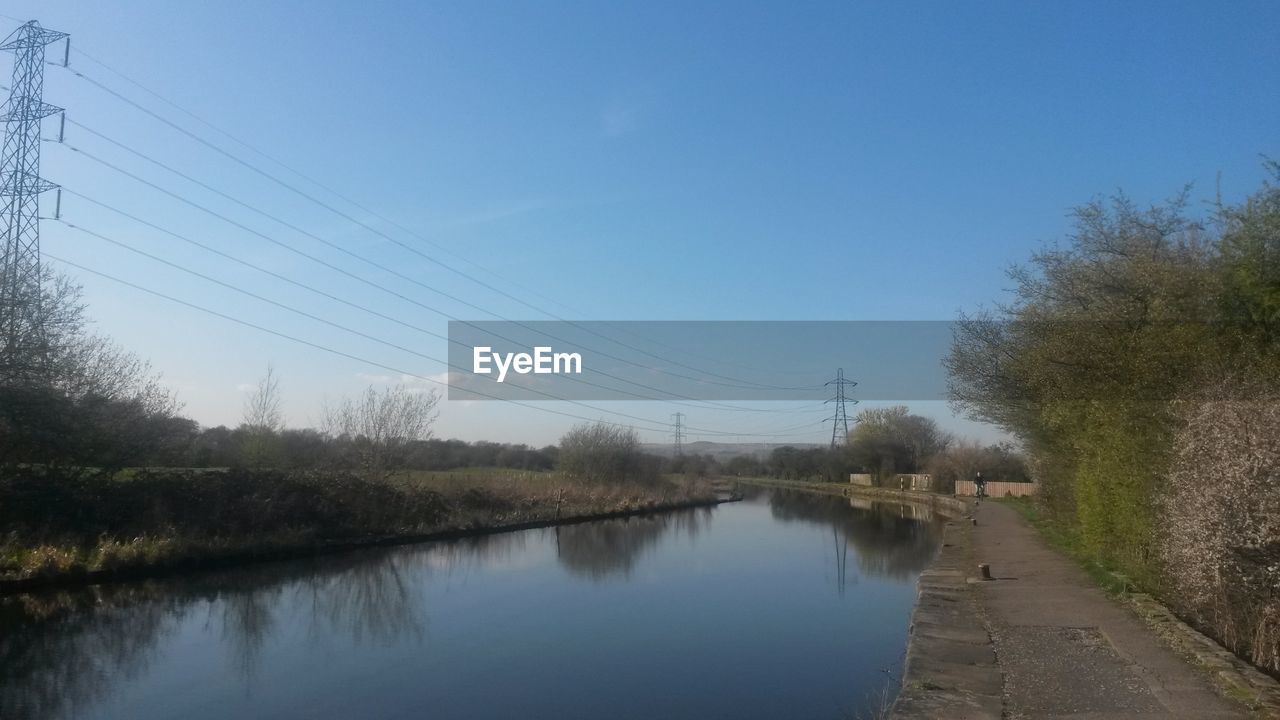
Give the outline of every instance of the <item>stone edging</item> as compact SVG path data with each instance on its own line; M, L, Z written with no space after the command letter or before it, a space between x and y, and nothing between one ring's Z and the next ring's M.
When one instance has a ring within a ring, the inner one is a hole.
M967 571L972 563L972 520L961 516L952 518L945 526L940 551L928 568L919 575L917 600L913 611L901 691L892 709L890 718L1000 719L1003 705L1003 679L991 637L980 614ZM966 508L963 501L946 498Z
M1196 630L1178 618L1166 607L1147 594L1135 593L1124 598L1130 607L1164 639L1177 650L1192 657L1212 672L1214 680L1226 694L1271 718L1280 718L1280 681L1264 674L1207 636Z

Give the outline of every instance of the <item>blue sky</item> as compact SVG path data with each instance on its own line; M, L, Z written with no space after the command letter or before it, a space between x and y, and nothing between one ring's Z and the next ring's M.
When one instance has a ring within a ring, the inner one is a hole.
M1158 201L1194 181L1196 200L1243 197L1263 180L1260 154L1280 155L1280 5L1273 3L765 3L73 2L7 2L2 13L71 33L73 67L383 231L562 318L602 320L945 319L1001 298L1005 267L1069 233L1069 208L1120 187L1142 202ZM456 275L238 166L60 68L47 68L46 100L69 110L68 143L284 242L288 242L419 302L410 304L299 258L122 176L68 147L45 144L44 175L69 188L394 317L444 334L446 319L421 304L463 319L544 319L548 316ZM244 393L271 360L280 372L291 424L314 423L322 400L392 378L393 372L312 351L76 271L100 329L152 361L185 400L189 414L206 424L237 423ZM438 375L444 367L269 307L48 221L41 237L48 253L415 374ZM186 266L430 355L444 357L444 342L286 286L66 195L65 219ZM661 422L682 409L695 427L824 441L823 409L786 405L787 413L731 413L634 401L560 410L610 420L616 410ZM545 443L554 441L573 420L494 403L444 405L437 433L446 436ZM485 269L475 267L365 214L231 142L96 64L94 58L325 185ZM422 284L388 275L182 180L88 133L91 128ZM992 435L935 405L919 408L965 434ZM427 285L491 314L426 290Z

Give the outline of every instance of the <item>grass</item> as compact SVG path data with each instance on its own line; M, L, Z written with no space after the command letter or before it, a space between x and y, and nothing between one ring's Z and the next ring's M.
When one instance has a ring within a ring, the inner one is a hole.
M32 470L0 478L0 526L10 530L0 541L0 583L137 573L142 571L438 534L475 531L656 509L715 499L710 483L669 477L652 484L607 484L576 481L555 472L516 471L496 468L470 468L464 471L400 473L383 481L367 481L348 473L233 469L205 470L138 468L115 474L66 474Z

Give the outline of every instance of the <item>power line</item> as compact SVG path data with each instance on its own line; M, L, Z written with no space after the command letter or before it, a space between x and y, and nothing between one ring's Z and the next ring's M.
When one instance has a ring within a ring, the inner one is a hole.
M356 335L375 342L389 346L401 351L416 355L437 362L441 362L448 367L454 367L450 365L430 356L418 352L411 349L382 339L364 332L338 324L315 314L300 310L250 291L245 290L232 284L221 281L206 274L195 271L141 250L133 247L127 244L112 239L88 229L66 222L66 225L71 228L98 238L102 240L116 245L126 250L139 254L157 262L160 262L176 269L193 275L240 293L244 294L257 300L295 313L316 321ZM112 281L126 285L147 293L157 296L188 307L236 322L240 324L309 346L363 362L411 377L416 377L433 383L439 385L445 385L440 381L424 376L365 359L324 346L314 343L266 328L262 326L235 318L227 314L212 310L187 302L121 279L99 271L90 269L76 263L51 256L49 257L66 265L86 271ZM252 266L256 269L269 274L275 277L300 287L304 287L310 291L318 293L325 297L334 300L363 311L372 313L377 316L437 337L443 337L424 328L404 322L392 317L357 304L347 301L332 294L293 280L281 275L238 259L226 253L224 253L206 245L192 241L188 238L181 238L183 239L192 242L209 251L231 260ZM586 408L590 410L603 410L585 404L551 395L530 389L535 393L542 394L554 400L566 402ZM589 420L590 418L575 415L524 404L515 401L511 401L518 405L529 407L560 415L578 418L579 419ZM162 192L168 192L159 187L108 163L103 163L117 170L138 181L148 185ZM177 174L212 191L217 192L224 197L234 200L235 199L223 193L182 173ZM653 423L654 421L641 417L628 414L611 411L604 411L618 416L641 421L642 422ZM40 118L61 110L47 105L42 105L38 109L47 113L40 116ZM154 228L166 232L167 231L132 215L123 213L130 218ZM216 213L212 213L243 229L250 232L256 232L251 229ZM704 432L719 435L741 435L741 433L732 433L721 431L704 430ZM94 203L109 209L113 209L86 196L75 193L80 197ZM38 153L39 130L37 122L36 132L34 138L34 145ZM41 219L37 209L34 213L32 219L35 224L38 232L38 221ZM53 39L48 42L67 36L60 33L48 33ZM301 228L298 228L273 217L276 220L297 231L305 233ZM473 391L475 394L487 397L495 397L478 391ZM193 203L189 203L196 207L208 211L208 209ZM186 200L171 193L168 193L177 199ZM471 305L473 307L484 312L488 312L477 306ZM20 173L14 173L9 176L17 178ZM361 224L353 218L343 215L348 219ZM99 133L94 133L109 141L111 140L103 136ZM34 22L27 25L39 28ZM36 67L39 67L42 71L42 64L37 63ZM389 271L389 269L381 266L380 269ZM336 270L341 270L335 266L329 266ZM450 298L462 302L466 303L457 298ZM361 225L373 231L366 225ZM730 405L725 408L733 409ZM412 281L412 279L405 277L405 279ZM44 44L37 46L43 48ZM75 123L83 128L85 126ZM38 169L38 156L36 166ZM36 246L38 254L38 241ZM178 171L168 168L174 172ZM11 101L11 108L14 104ZM335 249L342 249L335 246ZM48 186L52 187L51 182ZM321 238L316 239L323 241ZM245 206L254 209L250 206ZM600 336L609 339L605 336ZM496 288L490 288L496 290Z
M153 116L178 130L207 145L212 149L214 149L231 158L251 169L254 169L265 176L274 181L282 184L288 188L300 194L307 199L317 203L333 211L340 216L354 223L363 227L371 232L387 238L387 239L416 254L421 255L426 259L432 262L461 275L475 281L491 290L495 291L532 308L537 309L536 307L517 298L497 288L495 288L466 274L458 270L424 255L419 251L391 238L375 228L372 227L347 214L328 206L322 201L309 194L299 190L297 188L285 183L278 178L270 174L253 167L249 164L238 158L236 158L220 148L217 147L186 131L182 128L168 121L164 118L151 112L135 103L104 86L91 78L86 77L79 73L76 73L88 81L100 87L111 94L115 95L120 99L136 107L140 110L148 114ZM120 168L109 163L103 163L108 166L130 177L159 191L164 192L177 199L186 202L191 205L219 217L244 230L255 234L261 237L266 237L261 234L239 223L234 221L219 213L213 212L206 208L183 198L162 188ZM441 337L439 335L427 331L423 328L409 324L381 313L347 301L325 292L308 286L308 289L321 294L324 296L337 301L367 312L371 312L378 316L406 326L412 327L417 330L422 331L437 337ZM227 194L220 191L213 187L201 182L190 176L180 172L170 167L156 161L159 164L169 170L178 174L182 177L203 187L213 192L217 193L221 196L234 201L248 208L257 212L262 212L245 203L234 198ZM322 242L326 242L321 238L319 238L297 227L275 217L265 213L261 213L268 217L287 226L294 230L308 235L309 236L314 237ZM119 143L116 143L109 138L79 123L75 123L75 124L100 137L109 142L119 145L132 152L139 154L131 149ZM497 314L475 305L467 302L455 297L444 294L445 296L481 311L499 317ZM399 274L387 267L374 263L374 266L382 270L399 276L407 280L416 284L422 285L411 278ZM602 338L621 345L625 347L632 347L619 342L599 333L596 333L586 328L583 328ZM739 409L763 412L782 412L777 410L763 410L752 408L735 408L731 406L723 406L727 409ZM351 277L367 282L357 276L355 276L327 263L322 263L324 264L332 269L337 270ZM399 298L407 300L427 309L435 311L434 309L417 302L396 293L392 293L399 297ZM343 248L326 243L335 248L348 254L363 260L367 261L367 259L356 256ZM280 279L283 279L298 286L300 284L276 273L270 273L274 276ZM636 416L629 416L624 413L614 413L626 417L630 417L648 422L654 422L645 418L640 418ZM742 435L742 433L730 433L719 431L705 430L709 433L723 434ZM307 315L311 318L321 322L328 322L326 319L311 315ZM398 346L392 345L398 349L399 349L413 353L414 351ZM378 341L378 338L373 338L365 334L359 333L357 330L357 334L360 334L365 337ZM202 276L211 281L226 285L206 276ZM149 256L153 259L163 262L167 262L153 256ZM573 403L575 401L569 401L551 396L555 399ZM758 383L753 384L760 387L767 387L766 385ZM630 363L640 367L650 369L645 366L634 363ZM706 381L701 378L688 378L693 380ZM623 358L614 358L621 361L630 362ZM598 408L594 408L590 406L583 406L593 410L598 410ZM424 241L434 245L434 244L424 238L419 238ZM428 286L423 285L427 289L438 292ZM261 299L267 302L275 302L259 297ZM90 156L93 159L103 162L98 158ZM134 217L134 219L146 223L139 218ZM226 257L232 257L222 253L218 253ZM368 212L372 212L365 208L360 208ZM616 378L625 382L630 382L620 378ZM698 369L691 366L686 366L696 370ZM71 148L76 151L83 152L75 148ZM553 317L555 316L550 313L545 313ZM283 247L289 247L285 245L278 243ZM729 379L733 379L726 376L720 376ZM447 317L449 316L444 313L440 313ZM202 246L209 250L208 246ZM668 360L670 358L658 358ZM349 327L344 329L350 331ZM85 198L93 202L92 199ZM443 249L447 251L447 248L441 248ZM264 272L270 272L263 269ZM547 312L542 310L538 309L542 312ZM649 386L640 386L644 388ZM772 386L776 388L781 386ZM85 230L82 228L76 228L78 229ZM292 248L287 248L293 250L297 251ZM681 376L685 378L689 376ZM658 391L662 393L666 391ZM653 398L645 398L649 400ZM381 289L381 286L376 286ZM269 240L271 238L264 238ZM312 182L316 182L313 179ZM153 224L152 227L156 227ZM485 269L482 266L481 269ZM634 348L632 348L638 350L640 349Z
M456 345L469 347L457 340L335 295L312 285L288 277L189 237L158 225L69 188L64 188L67 193L147 227L258 272L360 311L427 335ZM102 240L166 264L174 264L116 240L64 220L64 224ZM566 376L567 380L626 394L641 400L666 400L679 405L678 401L656 398L615 388L609 388L584 379ZM751 409L763 412L792 412L789 410L767 410ZM188 270L184 267L174 265L179 269ZM721 409L735 409L731 406Z
M340 199L372 215L376 214L344 196L336 190L290 166L282 160L210 122L194 112L154 91L111 65L77 47L76 55L87 59L147 94L251 152ZM520 289L573 312L580 312L574 308L481 265L446 246L424 238L423 241L449 255ZM404 230L399 224L388 220L392 225Z
M392 348L438 363L449 369L465 371L465 368L370 334L332 321L314 314L274 300L198 271L186 267L84 227L78 226L65 220L59 220L70 228L193 276L200 278L254 299L335 328ZM565 402L583 407L649 423L658 422L648 418L603 409L532 388L525 388L531 392L541 395L551 400ZM741 434L699 428L711 434ZM301 283L293 283L311 290L315 290ZM590 385L603 387L587 381L583 381ZM637 395L640 399L653 399ZM252 263L244 264L257 268Z
M448 384L431 377L386 364L288 334L194 303L167 294L51 254L46 253L46 257L65 265L192 309L299 344L334 355L359 362L408 377L419 379L443 387ZM623 423L612 422L552 409L514 400L510 400L477 390L467 389L468 393L495 400L502 400L518 406L590 422L603 422L610 425L626 427ZM641 421L651 426L643 428L652 431L662 430L666 428L650 419L614 411L605 410L570 400L549 396L553 399L613 415ZM712 431L716 434L731 434Z
M445 246L421 235L391 218L367 207L329 186L298 170L276 157L210 122L197 114L156 92L119 70L77 47L77 54L86 58L158 100L259 156L345 202L417 239L507 283L569 310L574 309L477 263ZM79 76L134 107L203 144L293 191L299 192L287 184L233 156L224 149L215 146L149 110L80 72L72 71ZM733 380L761 389L796 390L813 389L819 386L785 387L747 381L738 381L730 377L713 373L635 348L600 333L593 333L602 338L657 359L665 360L694 371L728 380ZM557 317L552 313L487 285L467 274L450 267L448 269L537 311L563 322L571 322ZM623 329L618 329L624 333L661 345L665 345ZM338 212L317 199L303 194L308 199L334 212ZM375 233L381 233L353 220ZM428 258L433 262L449 267L432 258Z
M295 248L221 213L127 170L90 152L69 143L60 143L70 150L171 198L225 222L237 228L354 279L360 279L348 271ZM276 221L347 256L450 300L500 319L501 316L451 294L437 289L382 263L369 259L338 244L285 222ZM401 299L452 320L459 320L456 317L397 293ZM366 280L361 280L376 287L381 286Z
M363 331L354 329L317 315L274 300L145 251L123 242L64 220L59 220L67 227L146 258L244 295L315 321L401 351L444 365L448 369L465 371L465 368L386 340ZM531 388L524 389L554 400L580 404L574 401ZM568 377L568 379L612 391L624 392L579 378ZM457 341L420 328L413 328L455 344L462 344ZM345 301L301 283L292 283L312 291L321 293L341 302ZM656 400L642 395L628 393L641 400ZM647 419L623 414L624 416L643 420ZM346 303L363 310L362 306ZM260 270L251 263L243 263ZM600 409L590 406L582 405L591 409Z
M340 297L311 285L288 277L257 264L235 256L210 245L152 223L128 212L102 202L69 188L63 188L66 193L186 243L190 244L203 250L281 281L306 290L347 306L438 339L448 340L447 336Z
M361 277L250 227L230 217L142 177L75 145L63 142L68 149L152 189L284 249L407 302L477 330L482 329L469 322ZM385 265L359 254L264 211L202 182L164 163L109 138L77 122L70 122L160 167L265 217L353 258L449 299L502 319L499 315L448 293L441 291ZM687 401L699 402L715 408L741 412L786 412L767 408L749 408L712 401L704 401L600 371L595 372L620 382L671 397L667 398L653 398L626 391L618 391L647 400L667 399L672 402ZM113 210L164 232L173 233L77 193L72 193L98 205ZM593 351L599 355L648 370L658 370L615 355ZM516 321L509 321L518 326L563 343L567 341ZM489 331L493 335L509 342L515 342L510 339Z
M707 371L637 348L595 331L556 317L553 313L537 307L409 247L251 164L156 113L82 72L68 68L74 75L197 142L340 216L413 252L436 264L533 309L633 351L697 372L733 382L724 383L672 373L658 368L648 368L686 379L731 387L782 390L809 390L820 386L783 386L740 380ZM392 219L366 207L218 126L158 93L114 67L77 47L76 54L91 61L161 102L171 107L250 151L357 208L472 266L505 282L567 309L573 308L505 277L455 252L451 249L422 236ZM103 139L229 200L315 239L324 241L305 231L244 202L73 120L67 121ZM622 328L614 328L619 332L683 352L687 350L659 342ZM775 409L738 408L746 411L789 412ZM477 310L501 318L497 314L474 305L458 300ZM625 362L629 360L607 356Z
M269 172L264 170L144 106L82 72L67 68L73 74L134 108L232 161L344 219L434 264L500 295L554 319L618 345L658 360L727 382L687 376L667 370L657 369L666 374L703 383L748 389L795 390L813 390L813 386L783 386L747 381L700 369L665 356L654 354L558 316L430 255L341 210ZM224 132L219 131L296 175L329 192L343 201L429 245L452 252L391 219L366 207L317 181ZM610 357L643 367L624 358ZM466 303L488 314L497 314ZM142 87L140 83L130 80L134 84ZM211 123L200 121L212 127ZM608 354L593 350L598 354Z
M370 334L321 317L315 314L269 298L160 257L94 231L60 220L68 227L149 259L241 294L309 319L397 350L438 363L449 369L465 371L465 368ZM592 410L607 412L631 419L655 424L659 421L625 413L610 411L532 388L524 389L552 400L565 402ZM707 431L716 433L721 431Z
M372 366L407 377L411 377L444 387L448 385L436 379L300 338L206 307L180 299L175 297L56 256L46 252L47 257L60 263L171 302L317 350ZM507 400L516 405L571 418L593 422L603 422L607 424L622 427L630 427L624 424L606 421L515 401ZM474 394L493 399L503 399L478 391L468 391Z

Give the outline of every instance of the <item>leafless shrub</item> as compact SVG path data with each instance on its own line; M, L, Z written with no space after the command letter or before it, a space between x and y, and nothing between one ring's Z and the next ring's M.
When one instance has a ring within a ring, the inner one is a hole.
M562 437L560 444L560 467L569 477L590 482L615 483L629 481L648 483L656 481L658 477L658 466L642 453L637 433L634 429L601 422L577 425Z
M284 430L284 423L279 381L272 364L268 364L265 375L244 402L241 427L245 435L244 445L242 451L245 459L249 465L258 466L268 465L278 459L279 449L278 434Z
M279 388L279 381L272 364L268 364L265 376L260 380L253 393L245 400L242 421L244 426L269 432L278 432L284 428L281 394Z
M988 480L1000 482L1021 482L1029 479L1026 460L1015 448L1006 443L984 446L976 442L957 441L931 457L924 470L932 476L935 488L942 490L953 490L957 481L972 480L977 472L981 472Z
M401 467L410 442L429 439L432 425L437 416L436 409L440 395L436 392L418 392L402 385L387 387L380 392L372 386L356 399L346 398L335 404L326 403L322 413L323 428L328 435L349 443L357 458L360 468L368 479L380 480Z
M83 289L68 277L45 270L40 284L31 297L23 300L35 306L36 314L26 332L29 337L19 339L15 348L0 347L15 365L3 368L0 379L53 388L69 397L77 400L91 396L111 401L137 402L148 414L171 414L178 409L176 401L147 362L104 337L92 333L83 300Z

